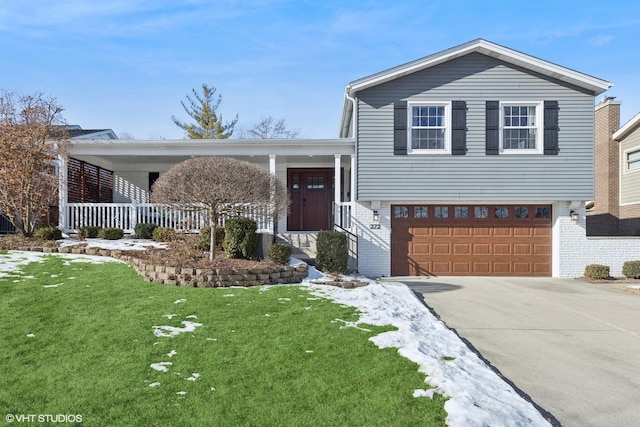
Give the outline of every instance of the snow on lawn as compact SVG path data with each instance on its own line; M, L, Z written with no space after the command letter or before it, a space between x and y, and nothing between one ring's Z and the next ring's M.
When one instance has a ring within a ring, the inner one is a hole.
M418 364L420 372L425 373L427 386L425 390L415 390L413 395L418 398L425 396L429 397L435 392L448 397L445 407L448 414L446 421L448 426L485 426L489 425L540 426L549 424L537 410L520 396L472 351L422 304L408 287L402 283L369 281L369 285L354 289L344 289L332 286L324 286L312 283L308 277L304 282L315 295L331 299L337 303L353 307L361 312L361 318L356 322L337 321L345 323L344 327L358 327L360 323L380 326L393 325L399 330L386 332L370 338L380 348L397 347L399 354ZM314 282L325 279L315 268L310 267L310 277L315 277Z
M535 408L521 397L440 321L422 304L408 287L401 283L368 281L370 285L354 289L345 289L312 283L332 280L310 266L308 276L303 283L317 297L329 298L337 303L353 307L360 311L361 317L356 323L335 319L346 327L359 327L360 323L383 326L392 325L399 330L385 332L371 338L376 345L382 348L396 347L401 355L418 364L421 372L427 375L425 389L415 390L413 394L416 398L430 397L435 391L449 398L444 405L448 415L446 420L448 426L484 426L489 425L538 426L550 425ZM45 254L33 252L9 251L9 254L0 254L0 277L20 272L20 267L31 262L40 262ZM157 246L149 241L119 241L102 241L98 239L86 239L87 245L110 249L142 249L146 246ZM154 334L159 337L170 337L181 333L193 331L203 324L182 320L183 328L167 326L154 326ZM116 261L107 257L64 254L54 254L74 261L105 262ZM152 363L152 369L167 372L171 362ZM188 380L195 381L198 374L194 373ZM292 259L292 266L300 261ZM259 291L266 291L270 287L266 286ZM174 303L185 303L183 299ZM158 386L154 382L151 387ZM182 396L187 392L179 392Z
M69 238L58 240L60 247L66 247L78 245L82 245L88 248L96 248L116 250L116 249L123 250L143 250L149 248L165 248L167 247L165 243L153 242L155 241L144 239L133 239L127 238L115 240L100 239L96 238L91 238L83 240L80 240Z

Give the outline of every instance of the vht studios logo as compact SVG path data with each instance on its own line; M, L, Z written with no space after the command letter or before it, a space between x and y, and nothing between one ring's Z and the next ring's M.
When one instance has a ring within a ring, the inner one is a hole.
M7 414L5 418L6 422L11 423L33 422L44 423L82 423L82 415L78 414Z

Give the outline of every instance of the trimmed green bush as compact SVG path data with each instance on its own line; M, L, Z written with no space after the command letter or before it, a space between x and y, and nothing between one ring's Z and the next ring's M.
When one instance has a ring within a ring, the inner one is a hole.
M623 264L622 274L627 278L640 279L640 261L628 261Z
M329 273L346 273L348 268L348 254L347 239L346 235L337 231L332 230L330 231L320 231L316 243L317 252L316 263L316 267L321 271Z
M604 279L608 279L610 276L610 270L609 266L602 265L596 264L593 264L586 266L584 274L585 277L598 280Z
M158 227L153 230L152 235L153 240L157 242L169 242L174 241L177 239L175 230L172 228Z
M250 259L253 255L257 242L257 236L256 234L257 226L256 222L250 219L241 217L237 217L227 219L225 225L225 236L223 246L225 252L229 258L244 259Z
M292 250L291 245L284 243L275 243L270 246L268 252L268 259L273 262L281 264L287 264L291 256Z
M102 227L94 226L83 226L85 227L81 227L78 231L78 237L85 238L97 238Z
M117 228L107 227L109 228L103 228L99 230L98 237L103 239L110 240L116 240L121 239L124 235L123 229Z
M144 223L137 223L134 230L136 238L143 239L152 239L153 235L153 231L158 227L156 224Z
M54 226L48 226L46 227L42 227L36 230L35 235L38 238L46 240L57 240L62 239L62 234L61 230Z
M210 240L211 236L210 233L211 227L207 226L200 229L200 234L198 240L198 248L202 250L210 250ZM216 233L215 237L216 241L216 248L222 249L225 236L225 228L221 226L215 226Z

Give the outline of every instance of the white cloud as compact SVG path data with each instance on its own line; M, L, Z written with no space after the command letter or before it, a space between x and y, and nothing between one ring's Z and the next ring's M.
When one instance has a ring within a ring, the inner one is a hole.
M607 44L611 42L614 38L612 35L602 35L590 39L588 40L588 44L599 47Z

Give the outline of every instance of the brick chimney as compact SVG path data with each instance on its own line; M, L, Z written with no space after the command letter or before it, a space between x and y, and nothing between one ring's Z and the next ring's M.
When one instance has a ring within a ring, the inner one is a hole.
M612 140L612 134L620 128L620 102L614 101L615 97L604 96L595 108L595 162L594 167L595 191L594 208L589 214L587 225L587 235L601 236L618 234L619 223L619 162L618 143Z

